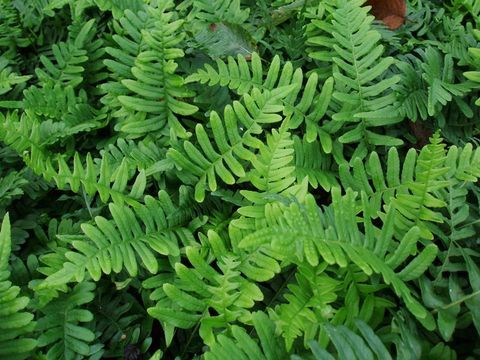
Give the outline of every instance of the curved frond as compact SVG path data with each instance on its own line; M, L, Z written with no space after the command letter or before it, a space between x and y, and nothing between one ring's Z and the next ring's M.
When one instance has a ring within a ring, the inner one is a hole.
M300 68L294 69L291 62L286 62L282 68L279 55L274 57L265 75L261 59L257 53L252 53L249 65L244 56L238 55L236 60L229 55L226 63L220 59L216 60L217 70L208 64L187 78L185 82L198 82L202 84L226 86L241 95L249 93L254 89L274 91L274 89L290 85L293 90L282 101L285 107L285 114L291 114L290 128L297 128L306 120L308 137L311 142L316 138L317 125L325 114L331 99L333 87L333 79L327 79L323 85L321 93L317 94L318 78L316 73L310 73L304 86L304 74ZM329 136L324 132L323 136Z
M18 120L18 115L15 111L5 117L0 130L0 138L23 156L23 160L36 174L41 175L48 181L54 181L60 189L64 189L68 186L71 191L78 192L82 187L88 195L93 196L98 193L103 203L107 202L110 198L117 202L126 202L133 205L138 204L138 199L142 196L146 186L146 176L143 170L133 177L125 159L120 163L117 168L113 169L107 156L99 159L97 165L91 155L87 154L84 165L80 154L76 152L73 156L73 166L69 165L63 155L52 153L46 149L42 139L42 128L36 119L24 115ZM134 183L128 192L128 182L134 178ZM0 119L4 117L1 113Z

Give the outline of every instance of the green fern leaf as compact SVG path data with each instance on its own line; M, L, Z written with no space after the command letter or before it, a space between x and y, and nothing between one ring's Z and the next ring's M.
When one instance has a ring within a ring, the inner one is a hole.
M32 351L37 345L37 341L32 338L27 338L35 326L33 320L33 314L24 311L30 301L28 297L24 296L18 296L21 289L17 286L13 286L9 279L10 273L8 269L9 260L11 252L11 230L8 212L3 219L0 234L0 302L2 305L0 309L0 357L7 360L12 359L26 359L30 357Z
M147 7L147 13L136 14L127 11L124 18L121 22L132 39L118 36L114 38L120 48L108 48L107 52L119 61L112 60L105 63L119 78L119 82L107 85L106 90L112 89L119 94L117 98L121 109L115 113L118 118L116 129L134 137L141 137L153 132L160 132L166 127L173 138L179 137L186 138L189 134L178 120L177 115L190 115L198 111L197 107L179 99L192 95L183 85L183 78L175 73L177 65L174 60L183 57L183 51L176 47L183 39L184 34L178 31L184 22L180 20L171 21L174 13L168 10L173 6L173 2L169 1L155 7ZM161 76L152 76L157 72L161 72ZM132 56L136 57L132 63ZM116 106L115 101L111 105Z
M197 247L186 247L186 254L193 268L189 268L180 263L175 264L176 281L171 284L166 282L163 286L164 298L169 302L161 301L156 306L148 309L150 315L168 324L182 328L190 328L200 321L199 331L203 340L210 345L214 342L214 329L226 327L228 323L236 320L246 323L252 322L252 315L248 309L254 306L255 302L263 299L263 295L257 285L246 280L238 271L239 261L230 255L223 257L217 262L220 272L216 270L203 259ZM210 315L210 309L220 315Z
M100 216L95 217L95 226L87 223L82 224L82 230L85 235L64 235L59 238L69 239L76 251L67 252L64 256L67 260L60 270L50 275L45 281L40 284L39 288L57 287L72 280L79 282L84 280L86 272L97 282L103 274L118 273L125 268L131 277L137 276L139 261L151 273L156 274L159 268L156 254L178 259L180 252L180 248L194 243L193 236L188 227L182 227L183 219L167 218L173 206L169 197L164 192L160 192L159 197L164 203L150 196L144 198L145 205L140 205L132 209L128 206L111 203L108 208L113 217L112 222Z
M262 133L262 125L279 122L283 119L278 113L282 111L281 99L287 96L291 90L291 87L284 87L270 91L266 91L262 93L258 90L254 89L251 96L244 95L244 106L239 101L225 108L223 121L215 111L210 114L210 124L213 134L213 143L202 124L196 125L196 135L200 149L187 140L183 144L183 149L170 149L167 154L179 168L192 173L198 180L195 189L195 199L201 203L204 199L206 186L212 191L217 190L217 177L227 184L233 184L235 180L234 176L241 177L245 175L245 168L237 157L243 160L252 161L255 157L253 150L260 148L261 142L255 136Z
M42 332L38 340L38 347L50 346L46 354L47 359L71 359L81 355L86 356L90 355L91 349L90 345L95 339L95 334L89 329L81 325L83 323L90 323L93 319L93 314L80 306L90 303L94 298L94 294L95 284L88 282L84 282L75 286L70 293L63 295L59 298L54 300L40 310L46 315L39 319L36 330Z

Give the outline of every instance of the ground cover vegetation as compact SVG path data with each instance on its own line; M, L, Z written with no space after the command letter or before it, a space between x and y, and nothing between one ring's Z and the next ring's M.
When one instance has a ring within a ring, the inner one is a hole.
M361 0L0 0L0 259L0 359L259 359L424 359L447 360L480 358L480 186L479 120L480 116L480 2L476 0L365 1Z

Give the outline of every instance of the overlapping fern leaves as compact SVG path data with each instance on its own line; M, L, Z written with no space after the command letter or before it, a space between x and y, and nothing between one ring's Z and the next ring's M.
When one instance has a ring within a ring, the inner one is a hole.
M474 1L410 1L404 26L392 32L374 18L364 0L287 1L213 0L160 1L120 0L26 0L0 3L0 215L4 219L0 233L0 359L192 358L199 359L442 359L473 358L479 354L480 313L479 190L480 165L478 88L480 65L478 31L480 10Z

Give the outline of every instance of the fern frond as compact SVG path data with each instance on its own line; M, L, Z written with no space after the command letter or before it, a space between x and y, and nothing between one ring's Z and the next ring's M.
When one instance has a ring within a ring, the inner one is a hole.
M131 169L129 169L126 160L122 161L117 168L113 169L107 156L98 160L98 164L95 163L91 155L87 154L84 166L80 153L75 153L73 157L73 166L71 167L63 155L50 153L41 142L42 132L41 126L36 120L24 115L18 120L18 114L14 112L7 115L2 122L0 130L0 138L8 145L22 155L25 162L35 173L42 176L48 181L54 181L60 189L67 189L67 184L71 191L78 192L81 186L89 196L93 196L98 193L102 202L107 202L110 198L117 202L126 202L133 205L138 204L138 199L142 196L146 186L146 176L143 170L133 176L135 179L129 193L127 191L128 182L132 179ZM0 118L4 118L1 113Z
M420 227L422 236L428 239L433 239L430 222L439 223L443 222L443 216L435 208L441 208L446 205L438 191L460 181L475 182L480 174L477 169L480 159L480 152L473 150L472 145L466 145L463 150L452 145L447 152L441 139L437 133L431 139L431 143L423 148L418 156L413 148L409 150L402 164L399 157L398 151L392 148L388 153L386 170L382 169L379 156L375 152L371 154L367 161L355 160L351 169L347 164L340 165L339 171L342 184L357 191L364 191L368 195L373 216L379 215L383 204L387 206L394 206L398 211L395 223L400 234L404 234L414 225Z
M219 85L228 87L241 95L251 92L252 89L269 90L289 85L293 88L291 92L283 101L285 108L285 113L292 116L290 127L296 129L305 120L307 124L308 139L312 141L316 138L318 129L317 124L325 114L331 99L333 84L333 79L328 79L323 85L321 94L317 95L318 79L316 72L309 75L302 91L304 75L300 68L294 69L291 62L286 62L281 68L279 55L274 57L266 74L264 72L261 59L257 53L251 53L250 67L244 56L238 55L236 60L229 55L226 63L220 59L216 59L217 70L208 64L187 78L186 82L197 82L211 86ZM327 132L323 132L323 136L328 136Z
M3 209L10 204L12 200L24 194L24 190L22 188L29 182L23 174L16 171L11 171L0 178L0 205Z
M333 14L332 24L333 36L335 40L333 46L334 54L333 61L335 65L333 72L333 76L335 80L335 89L333 96L342 106L341 110L333 115L333 121L330 132L337 133L341 130L340 142L345 144L359 143L353 156L365 157L371 146L397 146L403 143L400 139L387 135L380 134L369 129L373 127L379 127L395 124L402 120L393 106L396 97L389 89L401 79L397 76L386 77L385 74L393 63L393 58L382 56L384 47L378 43L381 37L379 33L371 27L373 16L368 15L368 8L361 7L365 1L361 0L349 1L343 0L337 2L337 7Z
M38 341L38 346L41 348L47 346L49 347L46 355L48 359L65 359L91 355L91 348L90 344L94 341L95 335L91 330L81 325L90 322L94 319L93 313L81 306L91 302L94 298L94 294L95 284L88 282L84 282L75 286L69 293L65 294L54 300L39 310L45 315L38 322L36 329L41 332Z
M259 191L264 192L281 193L295 182L295 178L293 175L295 169L292 165L293 156L294 152L293 147L293 142L290 138L290 133L287 131L288 127L288 122L286 119L282 124L278 131L273 129L271 134L267 134L266 139L266 143L260 146L258 155L252 161L253 169L246 174L245 178L249 180Z
M0 55L0 95L4 95L10 91L11 91L13 87L26 82L31 78L31 76L19 75L13 71L9 65L9 61L5 58Z
M52 58L42 55L39 59L45 69L36 68L36 74L39 80L44 83L52 81L67 86L77 87L83 80L84 64L89 60L88 53L85 47L87 38L94 29L95 20L91 19L90 21L86 22L74 40L67 42L61 42L52 46Z
M283 360L288 358L288 354L283 344L275 334L275 326L265 313L259 312L252 313L252 321L260 342L258 343L241 327L234 325L231 328L231 336L224 334L218 335L215 342L211 346L209 350L205 355L205 360L222 360L226 357L231 357L237 359L254 360Z
M332 360L336 359L341 360L369 360L380 359L391 360L392 357L380 338L376 335L371 327L361 320L357 319L355 325L361 334L357 334L343 325L339 326L335 326L330 324L324 324L323 327L331 340L336 352L335 357L333 353L321 348L317 342L313 341L309 343L313 356L314 360ZM303 358L293 355L292 360L299 360Z
M0 309L0 358L8 360L26 359L30 357L32 351L37 345L37 341L28 337L35 327L34 317L31 313L24 311L29 302L29 298L25 296L19 296L21 289L17 286L13 286L9 280L10 274L8 267L11 250L11 230L8 212L3 219L0 234L0 302L2 305Z
M71 86L63 87L62 85L49 82L45 84L40 88L33 86L24 91L23 107L26 115L34 119L39 123L40 139L42 146L51 145L61 140L72 139L72 135L97 129L106 125L105 121L106 115L103 111L98 110L89 105L86 96L76 96L74 90Z
M437 50L432 47L428 47L425 52L420 53L424 59L424 62L421 66L424 72L423 77L429 86L428 89L428 112L430 116L432 116L439 113L442 107L452 100L456 96L460 97L466 94L470 89L468 82L455 84L454 72L453 71L453 61L452 57L449 53L443 57Z
M6 1L0 2L0 12L2 15L2 21L0 24L0 48L3 52L7 47L8 51L4 54L10 59L9 55L14 56L15 50L17 46L22 47L29 45L30 41L25 35L21 25L20 15L13 3Z
M119 118L115 129L134 137L141 137L153 132L159 132L167 128L167 132L174 138L178 137L185 138L190 135L179 121L177 115L190 115L198 111L197 107L179 99L193 95L183 85L183 78L175 73L177 66L175 60L184 56L183 51L176 47L183 39L184 34L178 31L184 22L180 20L171 21L174 14L170 9L174 3L169 1L155 7L147 7L147 13L141 13L137 15L131 12L125 12L126 16L121 22L126 31L135 42L128 38L117 36L114 39L121 48L108 48L107 52L120 61L107 61L107 65L116 75L120 75L119 83L114 83L105 88L107 92L112 86L119 94L117 99L122 108L114 114Z
M474 59L474 66L475 64L478 69L480 69L480 48L470 48L469 51L472 56ZM470 80L471 80L477 83L480 83L480 70L476 71L469 71L464 73L464 76ZM480 31L476 30L475 34L478 39L480 39ZM480 105L480 98L476 100L476 105Z
M334 30L332 23L333 14L337 6L336 1L328 0L320 2L308 16L310 18L310 22L304 27L307 48L306 50L309 57L315 60L318 66L316 70L320 78L324 79L332 76L332 67L335 54L333 47L335 43L335 38L332 37Z
M321 141L325 138L320 134L320 141L309 142L294 135L295 174L298 183L305 178L308 178L309 185L316 189L320 186L325 190L328 191L333 187L338 185L338 182L336 178L336 171L333 158L327 152L330 148L331 143L327 140Z
M356 221L356 215L355 194L350 191L342 198L338 188L332 189L333 201L332 207L334 219L334 224L329 224L324 214L317 206L312 196L307 196L305 206L294 203L281 213L271 214L266 227L246 236L240 243L240 247L249 248L255 248L269 243L273 250L297 263L301 263L305 260L313 266L318 266L320 258L329 264L336 264L342 268L352 263L359 267L366 275L370 276L374 273L381 274L385 282L390 285L396 294L404 300L407 307L428 329L432 327L432 317L421 304L414 297L405 281L419 277L433 261L436 255L437 247L431 244L424 248L421 255L415 258L400 271L393 269L405 261L405 252L401 250L389 255L392 257L385 260L386 253L391 247L395 214L393 208L387 215L382 229L376 229L368 215L368 208L364 210L365 234L360 230ZM400 244L417 243L420 229L414 227L401 239Z
M68 239L72 244L75 251L65 253L66 260L62 269L51 275L41 284L39 288L55 287L69 282L73 279L78 282L82 282L87 272L93 280L98 281L103 274L118 273L125 268L131 277L138 275L139 262L151 273L155 274L158 270L157 253L178 260L181 248L195 243L192 233L187 224L177 218L172 219L168 217L171 211L175 208L166 192L160 191L159 200L147 195L144 200L145 205L140 205L132 209L125 205L110 204L109 209L113 219L109 220L100 216L95 217L95 225L87 223L81 225L84 235L62 235L61 238Z
M214 341L214 329L226 327L229 323L237 320L249 324L252 320L252 315L248 309L252 308L256 301L263 300L263 294L256 284L245 279L238 270L239 262L235 257L230 255L218 259L217 265L221 271L216 270L204 260L197 247L186 247L186 256L194 268L189 268L180 263L175 264L176 280L172 283L164 283L163 288L164 296L168 298L168 302L160 301L157 306L147 309L150 315L168 324L181 328L187 329L193 327L198 321L200 325L199 332L206 344L212 345ZM211 310L219 315L210 315Z
M105 344L104 358L110 357L114 358L124 356L124 343L141 343L144 338L149 336L152 327L153 319L146 319L148 315L140 302L133 296L126 291L113 291L112 287L105 286L97 290L96 296L91 308L95 314L95 332L101 334L99 341L101 344Z
M230 229L229 234L223 238L218 235L215 231L211 230L207 232L208 243L215 258L219 259L224 256L228 256L231 250L238 258L239 262L238 269L246 278L256 282L264 282L270 280L281 271L280 263L275 259L267 248L260 248L255 251L245 251L237 246L241 239L236 232ZM230 242L226 241L229 237Z
M139 172L144 170L147 177L153 174L173 169L173 162L166 158L166 151L164 151L158 142L149 140L140 141L136 142L132 140L126 140L122 138L119 138L116 144L110 144L100 151L101 158L108 158L113 168L120 166L125 160L129 169L137 169Z
M263 132L262 125L279 122L283 119L278 113L283 110L281 99L287 97L292 87L283 87L261 93L257 88L253 90L251 96L246 94L243 98L244 105L237 101L225 108L223 121L215 111L211 113L209 122L214 138L210 139L204 126L199 123L196 127L196 136L200 149L189 141L183 143L183 149L169 149L167 156L173 160L178 168L185 170L194 175L198 180L195 189L195 197L200 203L204 200L206 186L212 191L217 190L217 177L227 184L233 184L235 180L234 176L241 177L245 176L245 167L238 159L251 161L255 158L254 149L258 149L262 143L255 137Z
M397 108L400 113L409 119L415 122L418 120L425 120L429 117L428 102L428 86L422 76L422 72L420 66L421 62L417 57L407 56L402 60L395 63L396 67L400 70L400 75L403 80L394 86L397 96Z
M287 286L289 291L284 296L286 302L276 306L275 308L269 310L270 317L275 323L277 331L281 333L285 340L287 350L290 351L296 338L300 337L305 333L304 342L314 338L320 323L327 320L331 312L332 308L329 304L333 303L337 298L336 291L341 282L327 275L325 271L327 264L323 263L316 268L306 264L300 266L297 271L295 277L295 281L291 283Z
M196 18L207 23L213 23L226 22L234 24L242 24L248 19L250 10L247 8L242 9L240 0L194 0L193 3L192 15Z
M98 7L102 11L111 11L114 18L119 20L125 15L125 11L130 11L134 13L145 10L145 3L141 0L93 0Z

